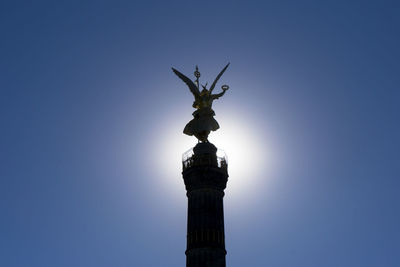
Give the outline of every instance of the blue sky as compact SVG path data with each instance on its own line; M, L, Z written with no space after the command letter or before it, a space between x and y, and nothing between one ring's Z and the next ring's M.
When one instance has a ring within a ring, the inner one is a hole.
M210 141L219 137L229 141L228 158L247 148L252 164L232 165L225 200L225 214L227 257L227 266L272 266L277 267L308 266L377 266L394 267L400 265L400 201L398 191L400 184L400 123L400 49L400 4L395 1L72 1L2 1L0 5L0 237L0 266L185 266L186 198L180 171L180 155L197 141L182 134L183 127L191 118L192 97L186 86L170 71L172 66L190 76L198 63L204 81L211 81L227 62L232 62L219 84L228 83L230 90L214 107L221 131L211 134ZM228 129L241 129L239 134Z

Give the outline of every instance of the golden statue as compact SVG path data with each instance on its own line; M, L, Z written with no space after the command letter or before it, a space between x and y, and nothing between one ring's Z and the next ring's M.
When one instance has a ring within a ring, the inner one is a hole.
M187 84L195 99L192 106L197 109L191 114L195 117L185 126L183 133L191 136L194 135L200 142L208 142L208 136L211 131L215 131L220 128L218 122L214 119L215 113L212 109L212 104L214 100L224 95L229 86L224 84L221 88L222 92L218 94L211 94L217 82L223 74L230 64L228 63L218 75L209 89L206 89L207 85L202 85L203 89L200 93L199 88L199 81L200 73L196 65L196 70L194 73L196 79L195 83L190 79L175 69L173 67L172 69L175 74Z

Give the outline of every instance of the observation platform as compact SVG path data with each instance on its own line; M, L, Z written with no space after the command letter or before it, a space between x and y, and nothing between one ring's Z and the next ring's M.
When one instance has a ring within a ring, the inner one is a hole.
M195 166L213 166L221 169L227 172L228 163L228 159L226 153L222 150L216 148L213 144L209 143L198 143L196 146L183 153L182 158L182 167L183 171Z

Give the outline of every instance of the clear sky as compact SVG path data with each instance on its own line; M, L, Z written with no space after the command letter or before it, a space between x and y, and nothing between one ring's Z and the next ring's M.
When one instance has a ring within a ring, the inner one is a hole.
M231 86L225 96L213 104L221 130L210 135L210 140L228 153L230 174L225 200L227 263L229 267L249 266L298 267L377 266L400 267L400 122L400 5L398 1L280 1L1 1L0 9L0 265L5 267L82 266L185 266L186 196L181 174L180 155L196 143L195 138L182 135L183 126L191 119L192 97L188 89L171 71L172 66L193 78L194 65L199 64L203 82L211 82L227 62L232 62L215 90L225 83Z

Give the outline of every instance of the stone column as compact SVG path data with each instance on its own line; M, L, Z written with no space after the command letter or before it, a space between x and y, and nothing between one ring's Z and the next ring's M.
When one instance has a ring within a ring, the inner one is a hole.
M226 253L225 246L223 202L224 191L228 179L227 164L225 158L217 158L217 149L212 143L198 143L193 150L194 154L183 162L183 177L187 191L188 203L187 245L186 256L186 267L226 267L225 258Z

